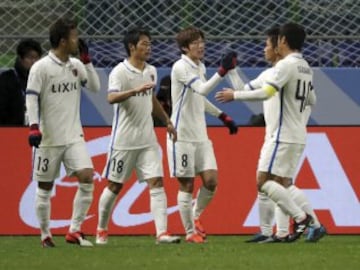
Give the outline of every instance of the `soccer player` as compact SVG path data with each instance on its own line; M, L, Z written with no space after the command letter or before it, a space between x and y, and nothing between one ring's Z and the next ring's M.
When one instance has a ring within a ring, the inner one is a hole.
M61 18L51 25L49 37L51 48L47 56L35 63L30 70L26 93L26 104L28 109L30 126L29 143L33 147L33 171L32 178L38 182L38 187L36 193L36 213L40 225L42 245L44 247L55 247L49 227L51 202L50 201L54 179L58 177L62 162L68 175L77 177L79 184L73 203L73 211L69 231L66 235L66 241L84 246L92 246L91 242L87 240L81 231L81 227L92 201L93 195L93 165L85 144L80 118L80 93L82 85L97 93L100 89L100 82L97 74L91 62L85 42L79 42L77 26L75 22L69 19ZM80 52L80 60L70 56Z
M257 182L259 191L264 193L269 197L286 213L290 214L294 219L294 231L292 235L280 240L293 241L297 240L311 223L317 224L320 238L321 227L309 205L304 205L307 201L305 196L288 180L293 178L296 168L305 146L306 138L306 123L305 118L309 116L305 106L315 103L316 98L313 88L313 71L302 57L301 50L304 43L306 34L302 26L294 23L288 23L280 27L278 41L278 52L282 59L278 61L260 85L251 91L235 91L231 89L226 89L216 94L216 99L221 102L227 102L233 100L268 100L268 107L271 112L265 110L267 127L266 133L267 137L262 148L258 165Z
M103 175L108 179L108 185L104 188L99 201L99 212L96 241L97 244L106 244L108 240L108 223L116 198L123 186L128 180L132 172L136 170L137 177L148 184L150 196L150 210L154 218L156 230L156 243L180 243L180 238L169 234L167 230L167 200L163 185L163 169L160 149L157 140L153 125L152 114L163 121L172 140L176 141L177 135L172 123L161 105L155 96L154 90L157 80L157 71L155 67L147 63L151 52L151 35L146 29L135 27L126 33L123 41L128 57L114 68L109 75L108 102L113 105L114 113L110 146Z
M182 53L181 58L173 65L171 73L172 105L173 109L171 119L175 124L178 136L178 142L173 142L169 137L167 143L168 159L171 176L177 178L180 185L177 198L181 218L186 234L186 241L193 243L203 243L206 237L206 233L199 219L200 215L213 198L217 185L217 166L212 144L207 135L205 111L220 118L229 129L231 134L237 133L237 127L233 120L207 100L204 96L210 92L222 79L230 69L236 68L236 54L230 52L223 56L219 69L208 81L205 79L206 69L202 61L204 54L204 34L201 30L194 27L189 27L182 30L177 34L176 41ZM195 204L192 210L192 196L194 189L194 177L200 174L203 184L198 193Z

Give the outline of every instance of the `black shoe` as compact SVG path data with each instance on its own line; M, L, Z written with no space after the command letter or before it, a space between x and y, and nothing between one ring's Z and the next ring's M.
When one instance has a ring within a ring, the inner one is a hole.
M264 243L289 243L292 241L289 241L290 235L288 235L284 237L279 237L275 235L271 235L273 236L269 237L266 239L262 241L258 242L259 243L263 244Z
M306 214L306 216L304 220L298 223L294 222L293 229L293 235L292 233L289 237L289 241L292 242L293 242L300 238L300 237L305 231L313 221L313 219L310 215Z
M271 236L266 236L261 233L258 233L254 235L253 238L250 239L245 241L247 243L257 243L265 240L269 238L271 238Z
M321 238L325 236L326 232L326 230L324 226L322 225L318 228L309 228L309 232L305 241L308 242L316 242L320 240Z
M55 245L51 237L46 237L41 243L43 248L51 248L55 247Z

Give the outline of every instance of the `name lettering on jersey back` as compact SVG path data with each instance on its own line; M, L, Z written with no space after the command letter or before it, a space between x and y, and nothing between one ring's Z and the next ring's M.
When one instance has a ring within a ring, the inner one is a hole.
M297 67L299 73L308 74L312 74L312 70L308 67L300 66Z
M78 83L76 82L65 82L67 83L52 84L51 88L51 92L54 93L62 93L74 91L78 90Z

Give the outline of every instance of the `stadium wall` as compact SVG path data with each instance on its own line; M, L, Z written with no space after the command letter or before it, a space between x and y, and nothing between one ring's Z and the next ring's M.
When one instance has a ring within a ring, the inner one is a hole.
M360 126L354 127L310 127L307 145L295 178L296 184L305 191L321 221L326 227L330 234L360 234L360 188L359 184L360 174L358 153L360 153ZM229 136L226 127L208 127L209 135L213 142L219 170L219 185L216 196L202 216L202 220L209 234L248 234L257 232L259 223L257 206L257 193L255 181L257 162L264 135L264 129L259 127L241 127L237 136ZM2 178L0 182L0 196L1 218L0 235L39 234L34 205L36 182L30 180L32 152L27 142L28 128L23 128L0 128L0 139L2 151L0 158L0 170ZM149 197L146 184L139 184L134 174L131 179L125 186L117 200L111 218L109 229L111 234L124 235L143 235L154 234L154 227L152 217L149 211ZM101 176L104 167L110 136L110 127L86 127L85 134L88 149L95 166L95 184L94 199L83 227L85 233L94 234L96 230L98 201L106 182ZM64 168L61 168L60 178L56 179L52 196L51 226L54 234L66 234L70 223L72 203L78 184L71 178L66 177ZM169 230L177 234L184 234L176 204L177 182L169 177L166 155L164 150L163 164L165 171L165 187L168 197ZM165 150L165 128L156 128L160 146ZM200 183L199 179L196 183L196 190Z
M360 84L360 68L314 68L314 84L318 98L317 104L313 110L309 125L360 125L360 96L358 88ZM82 110L81 114L83 124L89 126L104 126L111 125L113 113L112 108L106 101L108 77L110 69L106 68L97 69L100 75L101 83L101 93L94 94L87 91L82 92ZM207 97L220 108L231 115L239 125L246 125L252 114L257 114L263 111L261 102L235 102L227 104L219 104L214 99L215 90ZM244 81L250 80L256 77L264 68L244 68L239 71ZM158 84L156 90L159 90L159 83L162 77L170 74L170 68L158 68ZM222 123L216 118L211 116L207 116L207 123L211 126L218 126ZM216 88L219 89L230 85L226 79ZM209 77L217 70L211 67L207 72Z

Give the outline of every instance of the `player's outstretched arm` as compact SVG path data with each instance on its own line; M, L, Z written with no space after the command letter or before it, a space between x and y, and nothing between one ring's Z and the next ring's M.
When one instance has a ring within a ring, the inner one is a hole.
M205 96L211 92L220 82L225 75L231 70L235 68L237 63L236 53L234 52L228 52L222 56L218 70L208 81L204 82L203 82L198 78L189 78L189 83L186 84L193 89L196 92L200 94Z

